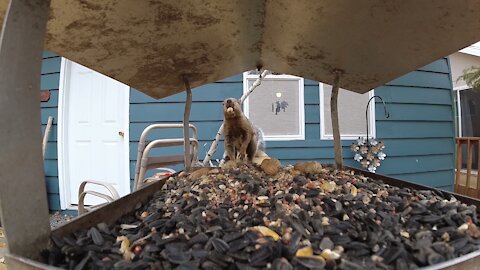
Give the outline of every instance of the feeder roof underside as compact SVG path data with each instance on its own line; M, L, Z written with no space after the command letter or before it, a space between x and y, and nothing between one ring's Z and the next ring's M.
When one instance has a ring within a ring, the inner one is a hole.
M480 1L472 0L440 1L436 0L372 1L344 0L301 1L281 0L272 1L248 0L227 1L221 0L158 0L154 1L122 0L52 0L45 45L47 49L131 86L153 97L160 98L184 91L183 75L187 77L192 87L216 81L241 72L253 69L260 65L269 70L296 75L332 84L334 78L332 71L336 69L343 71L340 87L361 93L366 92L406 73L463 48L480 40ZM0 0L0 14L4 15L8 0Z

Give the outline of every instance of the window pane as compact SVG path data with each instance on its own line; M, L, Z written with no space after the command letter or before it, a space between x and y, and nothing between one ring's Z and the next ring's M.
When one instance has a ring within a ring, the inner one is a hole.
M342 89L340 89L339 92L338 102L339 122L340 131L341 135L345 135L366 136L366 125L365 112L367 103L370 97L368 93L360 94ZM323 83L323 90L324 120L324 130L326 136L333 136L331 120L330 101L331 96L332 86ZM373 104L369 105L373 107Z
M460 92L461 110L462 132L462 136L467 137L476 137L480 136L480 92L472 90L464 90Z
M304 123L299 121L301 112L304 108L299 106L300 98L299 79L265 78L249 97L248 105L249 107L249 117L252 122L263 130L266 136L301 135L301 127ZM249 88L256 79L250 78L247 80Z
M462 133L462 137L480 137L480 92L471 89L467 90L460 91L461 123ZM462 152L462 160L463 162L462 167L465 168L467 167L467 148L464 144ZM474 146L473 151L473 165L477 164L478 156L478 148Z

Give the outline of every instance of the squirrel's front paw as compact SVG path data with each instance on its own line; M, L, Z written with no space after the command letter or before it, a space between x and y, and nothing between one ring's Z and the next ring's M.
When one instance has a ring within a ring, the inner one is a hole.
M239 159L240 161L244 161L247 160L247 154L245 153L246 154L241 154L239 155Z

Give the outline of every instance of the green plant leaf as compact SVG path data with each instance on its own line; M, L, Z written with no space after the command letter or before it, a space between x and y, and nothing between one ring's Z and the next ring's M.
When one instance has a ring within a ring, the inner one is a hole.
M463 70L463 75L458 78L457 82L462 79L467 83L467 85L475 90L480 91L480 67L471 66L473 67Z

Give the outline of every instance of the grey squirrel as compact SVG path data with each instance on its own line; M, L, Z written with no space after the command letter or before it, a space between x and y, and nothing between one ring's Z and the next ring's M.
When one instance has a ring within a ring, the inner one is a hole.
M254 158L259 150L263 152L265 151L265 147L264 134L262 130L251 123L251 122L244 114L241 108L240 102L234 98L228 98L223 102L224 120L224 140L225 152L224 157L225 161L232 160L239 158L242 160L248 159L250 162Z

